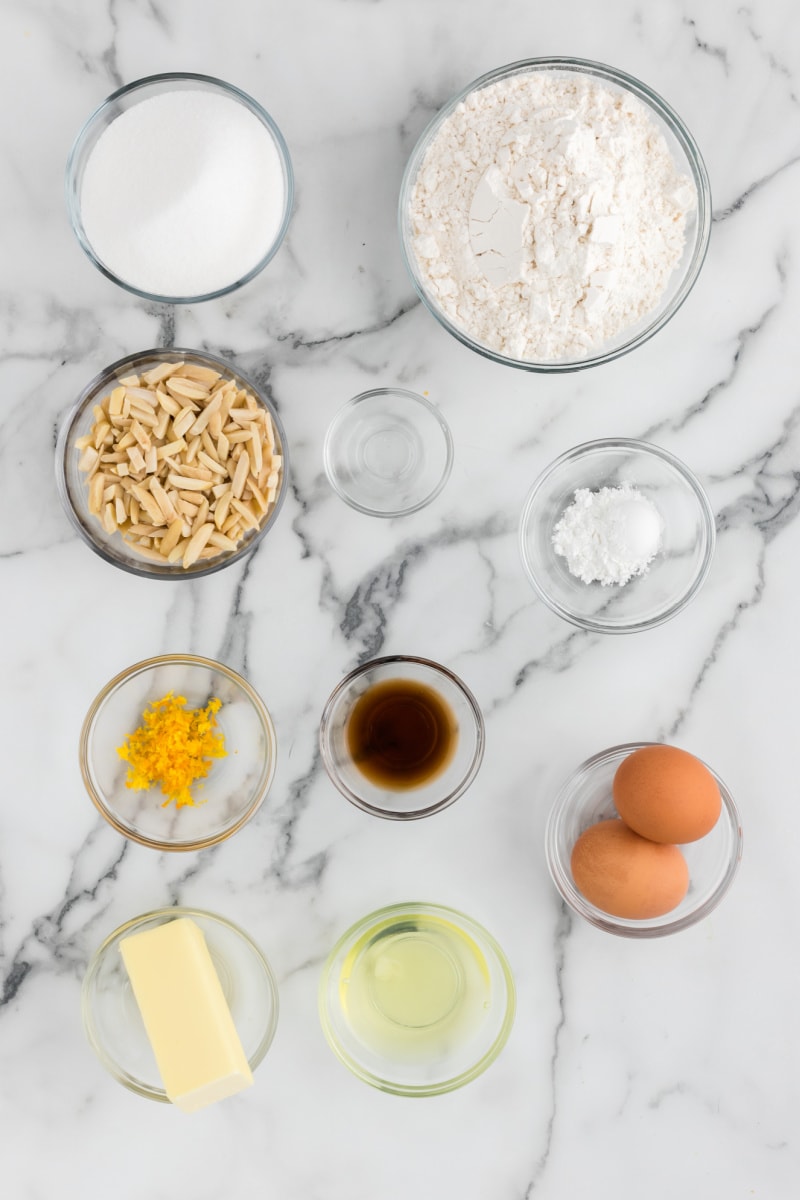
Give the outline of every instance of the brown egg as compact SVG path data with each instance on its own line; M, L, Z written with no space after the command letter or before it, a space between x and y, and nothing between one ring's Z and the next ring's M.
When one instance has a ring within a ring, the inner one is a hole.
M660 916L677 907L688 890L689 874L685 859L677 846L654 843L640 836L618 819L608 819L597 823L583 832L574 845L571 858L572 874L577 888L588 901L608 914L635 920L642 920Z
M619 765L613 781L613 799L620 817L637 833L654 841L666 843L688 843L703 837L715 826L721 811L721 797L716 781L705 765L687 751L667 745L652 745L634 751Z

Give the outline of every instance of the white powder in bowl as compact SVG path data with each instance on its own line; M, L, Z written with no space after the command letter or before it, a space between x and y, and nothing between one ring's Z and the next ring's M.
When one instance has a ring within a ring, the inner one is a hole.
M413 254L425 289L449 320L475 341L516 360L538 362L583 358L655 310L683 253L687 215L697 207L694 181L679 173L662 133L642 103L628 94L590 77L545 71L510 76L469 94L443 123L426 151L411 192L409 214Z
M594 492L585 488L576 490L573 502L564 511L553 529L552 544L557 555L565 557L570 573L585 583L598 582L603 585L625 585L632 577L645 573L659 550L663 531L663 521L657 509L647 497L627 482L617 488L604 487Z
M270 132L252 112L229 96L198 89L181 89L160 93L139 102L116 118L98 139L87 160L80 195L81 213L86 237L96 255L112 274L134 287L158 296L196 297L228 287L251 271L271 248L282 224L285 200L285 180L282 159Z

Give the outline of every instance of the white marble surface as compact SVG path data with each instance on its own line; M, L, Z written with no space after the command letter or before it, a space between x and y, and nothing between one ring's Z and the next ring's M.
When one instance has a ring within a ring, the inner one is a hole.
M799 1184L797 724L799 498L800 18L791 0L531 3L527 0L323 0L267 5L254 0L5 0L2 6L0 294L4 784L0 813L0 1191L9 1200L149 1197L153 1200L451 1200L640 1200L792 1200ZM593 372L548 379L492 366L452 341L415 299L398 254L394 207L404 161L427 118L456 90L485 70L527 55L561 53L597 58L632 72L670 100L696 135L710 170L716 212L710 252L698 286L671 325L633 355ZM108 361L149 345L178 343L230 354L268 386L284 418L294 458L293 490L277 526L250 561L202 581L161 585L129 577L100 561L76 538L60 508L51 472L55 429L78 389ZM171 68L212 73L242 86L270 109L285 133L297 172L297 207L286 243L265 274L233 298L187 309L151 308L108 283L86 262L67 226L61 184L67 149L86 114L120 83ZM282 1015L275 1043L250 1092L190 1119L128 1093L103 1072L83 1038L78 997L87 958L104 936L128 916L177 901L217 910L244 925L266 950L280 980ZM216 851L164 857L126 842L101 822L83 790L77 764L77 734L89 701L112 674L143 657L182 649L221 658L248 676L274 713L281 757L272 793L254 823ZM584 757L617 741L670 738L712 763L738 798L745 832L745 859L733 889L712 918L673 938L637 943L606 936L564 912L544 867L543 826L555 788ZM645 436L680 455L703 479L718 517L718 549L708 582L687 612L655 631L624 639L584 636L535 602L518 561L516 521L529 482L557 454L588 437ZM518 1019L505 1053L484 1076L457 1094L414 1104L361 1085L329 1052L315 1018L319 965L339 931L374 906L410 897L462 906L493 931L508 952L518 981ZM321 772L315 749L318 717L331 686L358 661L392 651L435 656L466 678L487 714L488 750L480 776L462 801L436 818L404 827L371 819L347 805ZM457 447L453 477L434 506L406 520L375 522L348 509L329 490L320 463L324 427L348 396L386 383L427 391L450 419Z

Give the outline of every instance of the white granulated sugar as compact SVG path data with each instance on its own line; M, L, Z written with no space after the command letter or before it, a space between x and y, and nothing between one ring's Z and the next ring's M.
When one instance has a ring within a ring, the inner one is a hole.
M166 296L197 296L224 288L246 275L270 249L282 222L285 191L283 165L273 137L253 113L232 98L200 89L168 91L141 101L115 119L98 140L87 161L80 198L85 233L97 257L116 276L140 290Z
M618 487L604 487L595 492L585 488L576 490L573 502L565 509L554 528L552 542L556 554L565 558L571 574L586 584L597 582L603 585L625 585L632 577L645 573L660 547L664 523L657 509L645 495L627 482Z
M696 207L694 182L678 172L662 134L642 104L624 92L595 81L545 71L512 76L469 94L442 125L422 161L411 195L410 214L414 250L424 286L449 319L477 342L514 359L541 362L584 357L653 311L683 253L687 215Z

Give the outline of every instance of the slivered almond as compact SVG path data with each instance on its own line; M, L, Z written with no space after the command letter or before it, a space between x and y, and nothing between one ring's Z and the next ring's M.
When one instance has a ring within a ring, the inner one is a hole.
M214 531L214 527L213 523L208 522L200 526L197 531L193 533L184 552L182 560L182 564L185 569L189 567L195 562L206 545L212 532Z
M177 517L177 513L170 497L156 477L151 482L150 487L150 491L156 502L163 516L168 523L174 522Z
M165 556L169 554L181 538L184 522L179 518L177 518L170 523L167 531L159 542L159 549L161 554Z
M208 542L212 545L224 549L234 551L237 547L237 542L215 529L209 534Z
M229 417L239 425L248 424L256 420L258 415L257 413L247 408L233 408L229 410Z
M243 449L237 460L232 482L232 490L234 498L241 498L245 483L249 474L250 466L249 454Z
M252 528L257 528L260 523L259 519L253 512L247 504L242 502L234 496L231 501L231 506L239 513L245 524Z
M128 447L126 453L131 464L136 471L145 471L146 467L145 460L138 446L134 445Z
M123 386L119 386L112 391L108 399L108 415L120 416L122 412L124 398L126 394L126 388Z
M158 423L158 418L155 412L151 409L145 410L138 406L131 404L131 417L139 424L147 429L155 429Z
M170 423L170 415L166 410L159 408L158 413L157 422L153 434L154 438L159 441L163 441Z
M198 452L198 461L208 468L209 471L223 477L227 477L228 473L225 467L204 451Z
M99 515L102 510L102 502L104 487L105 475L101 472L95 475L92 479L89 486L88 504L89 512L95 515Z
M208 386L199 381L173 375L165 381L166 390L172 395L184 400L198 400L205 401L209 394Z
M172 363L164 362L142 374L141 379L147 384L152 386L161 382L182 369L185 364L181 362L177 363Z
M190 441L188 442L184 460L186 464L193 464L201 443L199 435L195 436L192 436Z
M210 386L218 381L221 377L219 372L211 368L202 365L184 361L174 373L182 377L199 381Z
M133 420L130 428L130 432L143 450L148 450L151 444L151 440L146 430L137 420Z
M173 418L173 431L176 437L182 438L188 431L193 423L195 410L194 407L186 406L180 410L178 415Z
M251 442L252 446L251 457L253 471L256 476L261 473L262 465L262 445L259 431L254 428L251 432Z
M177 416L183 407L174 398L170 396L162 389L156 388L156 398L161 408L167 412L172 416Z
M126 393L130 400L132 405L145 406L152 409L157 403L155 393L148 388L144 388L137 386L127 386Z
M187 447L183 438L161 445L157 450L157 456L159 460L174 457Z
M205 479L200 479L189 476L170 473L167 477L169 484L178 490L193 491L203 491L209 487L209 480Z

